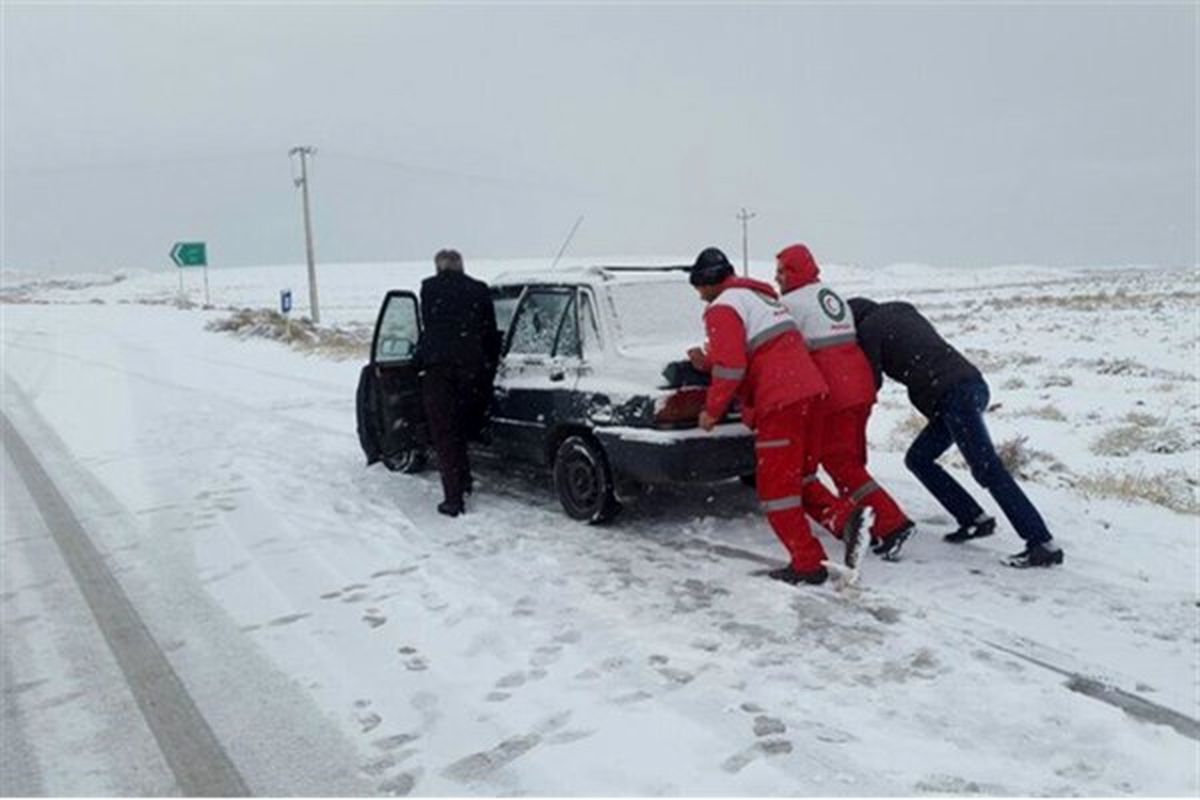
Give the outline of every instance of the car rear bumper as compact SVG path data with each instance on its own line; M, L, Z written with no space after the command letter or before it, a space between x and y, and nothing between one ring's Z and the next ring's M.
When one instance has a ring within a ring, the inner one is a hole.
M713 482L752 473L755 469L754 437L751 431L739 423L719 425L711 434L698 429L671 430L625 427L597 427L593 432L604 448L614 474L644 483L696 483Z

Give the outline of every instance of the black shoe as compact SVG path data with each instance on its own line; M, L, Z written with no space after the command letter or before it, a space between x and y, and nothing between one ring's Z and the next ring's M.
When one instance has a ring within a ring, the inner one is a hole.
M818 585L825 583L829 576L826 568L822 566L815 570L803 572L795 570L790 566L770 570L766 573L769 578L793 585L803 584Z
M444 501L437 506L437 511L442 514L453 518L458 516L464 512L464 508L462 503L453 503L449 501Z
M944 536L943 541L950 543L962 543L974 539L986 537L992 535L995 531L996 521L990 517L984 517L973 522L961 526L955 531Z
M1030 545L1020 553L1012 555L1002 561L1007 565L1015 568L1048 567L1063 564L1064 554L1061 548L1051 542L1037 543Z
M847 567L853 570L857 567L871 537L864 524L866 516L865 509L860 507L853 511L842 531L842 538L845 548L844 562Z
M896 531L884 537L876 539L871 551L888 561L896 561L900 560L901 551L907 541L916 531L915 523L908 521Z

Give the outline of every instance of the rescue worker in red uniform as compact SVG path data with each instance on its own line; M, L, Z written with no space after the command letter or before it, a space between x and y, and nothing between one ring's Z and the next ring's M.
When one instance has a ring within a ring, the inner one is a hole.
M708 305L704 315L708 349L693 348L688 354L694 365L712 375L699 425L710 432L726 413L735 397L740 401L742 421L755 432L757 490L770 525L790 555L789 566L768 572L769 577L793 584L821 584L828 579L825 550L811 532L800 488L815 405L828 389L809 355L797 326L769 283L736 277L732 266L720 249L708 248L700 253L690 272L690 281ZM845 531L848 561L857 559L861 534L861 513Z
M797 243L778 252L776 278L784 303L796 321L818 370L829 387L829 395L817 405L817 435L809 443L818 456L810 462L811 472L804 477L805 506L820 524L837 535L854 509L865 506L873 510L875 519L872 534L875 552L889 560L897 560L902 547L915 528L911 520L867 471L866 427L877 393L872 367L858 344L853 316L846 302L832 289L821 282L819 268L807 246ZM839 496L833 495L817 477L817 465L822 466L837 486Z

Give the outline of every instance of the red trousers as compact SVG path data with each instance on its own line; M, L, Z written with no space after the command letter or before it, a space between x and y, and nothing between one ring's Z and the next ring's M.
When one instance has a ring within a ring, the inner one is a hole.
M810 459L804 481L804 501L811 515L823 526L838 536L854 508L864 505L872 509L876 516L871 535L885 539L908 522L908 518L889 494L878 485L866 469L867 461L866 429L871 409L870 404L823 415L818 411L814 434L811 438L817 452L816 458ZM837 486L839 496L835 496L821 483L816 474L818 464L825 469Z
M769 523L791 558L791 566L798 571L815 571L827 557L823 547L813 535L808 522L800 485L806 472L806 440L815 408L813 402L807 401L790 405L782 409L758 416L756 430L757 490Z

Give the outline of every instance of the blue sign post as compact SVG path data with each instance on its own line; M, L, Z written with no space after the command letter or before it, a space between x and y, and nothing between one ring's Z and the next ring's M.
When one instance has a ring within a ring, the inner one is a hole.
M285 317L285 328L287 341L291 340L291 327L290 312L292 308L292 293L290 288L281 290L279 294L280 310L281 314Z

